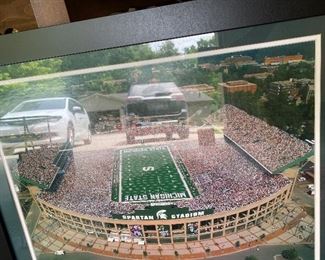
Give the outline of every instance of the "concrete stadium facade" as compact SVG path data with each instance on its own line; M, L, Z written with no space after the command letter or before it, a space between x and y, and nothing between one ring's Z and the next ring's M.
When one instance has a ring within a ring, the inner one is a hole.
M109 241L118 241L134 243L146 243L158 244L184 242L211 239L215 237L220 237L247 229L259 224L275 215L290 199L294 182L293 179L290 183L270 196L245 206L229 211L217 212L212 214L195 217L186 218L149 220L117 219L105 217L99 217L83 214L58 207L36 197L35 198L43 214L47 217L58 221L61 226L83 233L106 239ZM140 232L135 236L131 230L135 225ZM195 226L196 232L188 228ZM165 232L161 232L162 226Z

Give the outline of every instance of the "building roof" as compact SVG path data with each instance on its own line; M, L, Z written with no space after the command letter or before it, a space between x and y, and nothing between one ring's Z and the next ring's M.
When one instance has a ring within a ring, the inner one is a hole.
M202 92L212 92L216 89L212 86L207 84L195 84L191 85L186 85L181 87L181 91L185 91Z
M174 82L156 82L158 83L140 84L136 84L131 86L129 91L129 95L132 96L153 97L161 93L178 93L180 92L178 88Z
M267 64L273 64L286 63L298 61L302 61L303 59L303 55L298 54L296 55L279 56L271 57L265 57L264 59L264 63Z
M277 81L270 83L277 86L288 87L294 87L298 84L301 84L313 86L314 85L314 81L313 79L303 78L302 79L290 78L289 80Z
M268 76L272 76L274 74L270 72L261 72L259 73L252 73L246 74L243 76L246 80L246 78L251 78L264 79L268 77Z
M107 95L99 93L96 93L89 96L83 98L79 100L84 106L87 112L111 111L115 110L119 110L125 102L127 97L127 93L119 93L111 94Z
M204 93L195 91L196 92L189 91L185 91L183 92L185 99L185 100L187 103L202 102L212 102L213 100L213 99Z
M235 56L231 56L226 58L222 61L219 63L222 65L232 65L230 64L239 65L254 65L258 63L250 56L236 55Z
M244 80L236 80L234 81L230 81L226 82L226 85L229 86L238 86L250 84L253 84L249 82Z
M245 80L234 80L236 81L231 81L219 83L219 86L229 89L232 88L251 87L256 87L256 84L249 82Z

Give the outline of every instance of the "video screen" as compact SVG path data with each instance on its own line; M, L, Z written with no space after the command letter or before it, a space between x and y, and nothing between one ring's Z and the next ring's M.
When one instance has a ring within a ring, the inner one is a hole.
M300 242L313 237L314 227L314 203L315 85L315 41L303 39L265 43L233 49L220 49L217 34L212 33L203 35L113 49L103 50L0 67L0 140L32 239L35 249L38 253L75 251L78 245L86 251L118 255L125 251L125 244L139 247L137 254L149 254L142 248L149 244L156 245L182 243L193 241L213 241L205 252L223 250L228 247L239 248L242 244L262 243L291 230ZM231 233L235 238L223 242L223 238ZM45 245L41 240L44 236L52 237Z

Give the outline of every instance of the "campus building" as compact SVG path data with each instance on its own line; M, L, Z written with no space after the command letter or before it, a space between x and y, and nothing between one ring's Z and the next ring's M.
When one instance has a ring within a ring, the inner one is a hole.
M244 55L239 55L237 56L231 56L224 59L224 60L220 62L220 66L222 66L226 67L231 65L236 66L253 65L257 65L257 63L252 57Z
M292 79L282 81L278 81L274 82L271 83L268 91L271 93L275 95L280 95L280 93L284 93L288 94L288 98L291 100L299 100L299 102L301 102L308 103L314 96L314 80L305 78L301 79L290 78Z
M220 87L223 89L224 93L229 93L242 92L246 92L255 93L257 89L257 85L253 83L251 83L245 80L237 80L235 81L230 81L223 83L219 83L219 87Z
M296 55L279 56L273 57L265 57L264 60L264 64L267 65L276 65L288 63L295 63L303 61L303 55L298 54Z

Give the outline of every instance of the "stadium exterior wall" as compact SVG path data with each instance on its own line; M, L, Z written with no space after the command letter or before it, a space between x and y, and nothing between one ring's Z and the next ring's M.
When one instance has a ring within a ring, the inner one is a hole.
M147 243L167 243L184 242L196 240L210 239L214 237L222 236L249 228L260 223L275 214L289 200L292 182L272 195L259 201L237 209L229 211L219 212L213 214L190 218L173 219L163 220L126 220L92 216L78 213L60 208L45 201L37 198L36 199L42 211L42 214L49 218L57 220L61 226L75 230L78 232L89 234L112 241L137 242L141 240ZM136 236L132 235L131 229L136 226L139 231L143 234ZM164 232L160 232L163 228Z

